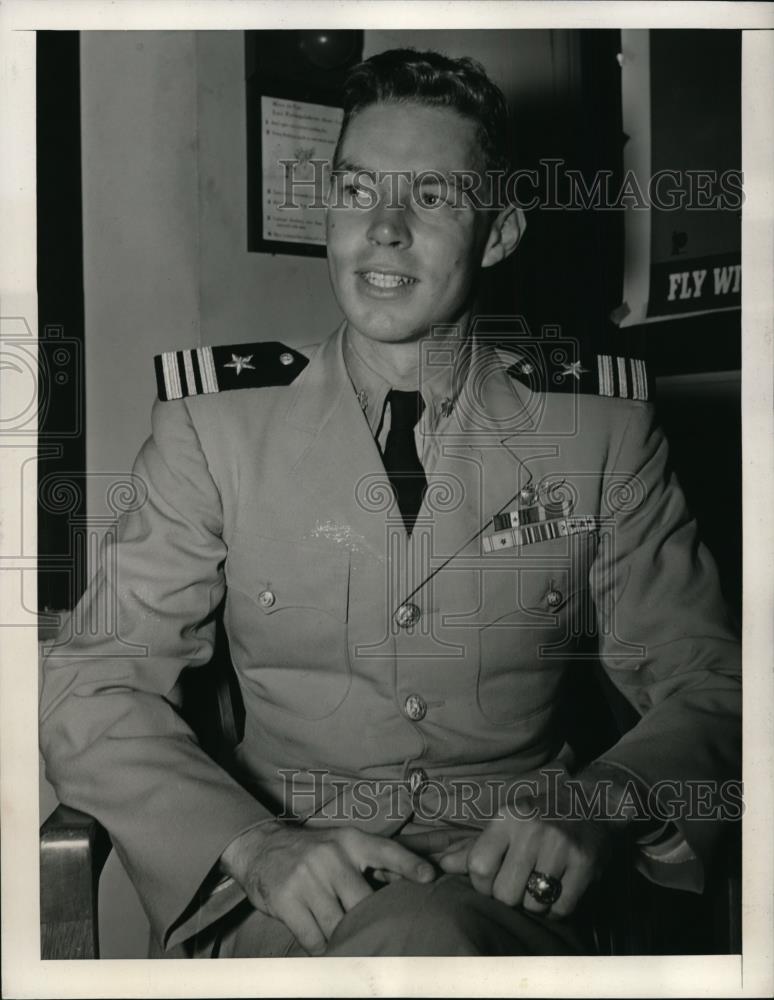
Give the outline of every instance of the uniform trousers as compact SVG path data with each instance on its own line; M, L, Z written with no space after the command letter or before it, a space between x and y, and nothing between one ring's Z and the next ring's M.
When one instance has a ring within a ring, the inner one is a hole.
M475 890L466 876L443 874L432 883L420 884L405 879L384 885L344 915L329 941L324 954L333 957L422 956L573 955L585 953L577 932L571 922L550 920L506 905ZM253 909L246 901L221 920L215 928L189 943L191 957L245 958L250 957L309 957L285 924Z

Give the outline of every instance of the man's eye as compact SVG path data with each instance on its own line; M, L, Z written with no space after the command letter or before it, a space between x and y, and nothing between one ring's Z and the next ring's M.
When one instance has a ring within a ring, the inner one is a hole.
M342 187L343 197L345 204L359 206L366 205L370 205L371 199L370 190L363 185L353 181L345 181Z
M419 188L415 195L418 206L425 209L437 209L447 204L447 191L436 187L432 188Z

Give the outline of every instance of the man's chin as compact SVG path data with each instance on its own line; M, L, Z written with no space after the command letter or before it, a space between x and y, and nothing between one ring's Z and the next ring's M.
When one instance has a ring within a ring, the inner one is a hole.
M429 329L427 324L404 322L384 316L378 318L347 315L349 325L364 337L370 340L387 344L409 343L421 339Z

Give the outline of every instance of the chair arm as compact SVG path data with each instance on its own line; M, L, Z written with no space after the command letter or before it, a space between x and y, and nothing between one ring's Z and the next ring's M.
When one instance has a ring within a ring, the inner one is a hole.
M40 833L41 959L91 959L99 957L98 919L97 899L99 877L112 846L108 834L92 816L60 804L43 824Z
M741 877L739 844L730 838L714 866L707 874L707 880L703 894L664 887L651 882L622 857L608 868L600 881L590 888L581 905L586 909L587 945L592 953L610 955L697 954L741 954Z

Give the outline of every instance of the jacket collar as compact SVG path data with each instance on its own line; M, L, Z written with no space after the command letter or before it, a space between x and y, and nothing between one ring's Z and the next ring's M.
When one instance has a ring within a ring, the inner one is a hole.
M372 432L376 437L383 422L387 395L391 389L420 390L424 403L424 410L420 428L425 434L434 434L441 421L446 419L455 405L464 383L470 358L469 341L458 334L430 338L421 344L420 367L415 377L408 381L392 382L368 363L358 350L357 345L348 326L343 333L342 346L346 369Z
M423 522L433 532L432 547L437 553L478 552L478 537L486 531L492 515L512 505L520 490L534 478L529 459L536 453L529 437L536 425L536 399L529 389L513 381L506 373L507 364L490 343L474 341L470 367L450 418L444 422L438 463L429 476L429 485L413 535L403 541L412 546L421 535ZM344 324L315 351L306 369L292 387L285 419L301 432L294 446L288 439L288 464L299 488L311 493L319 507L346 524L347 531L362 539L381 560L385 554L385 520L392 501L391 490L373 434L363 414L345 364L343 348ZM450 489L454 494L450 506L443 506Z
M473 339L470 361L465 366L464 378L458 378L460 365L447 365L439 377L434 374L426 381L432 386L427 392L433 400L450 399L457 418L450 433L471 434L470 444L483 435L489 440L493 434L508 438L535 429L537 409L535 394L505 374L510 361L487 340L477 337ZM291 388L286 418L295 427L317 434L339 405L343 394L357 395L357 387L347 370L351 354L346 345L346 320L332 334L317 347L307 367ZM428 364L440 369L439 362L433 360L432 350L427 350ZM381 376L370 368L375 386ZM358 374L362 377L362 368L357 368Z

